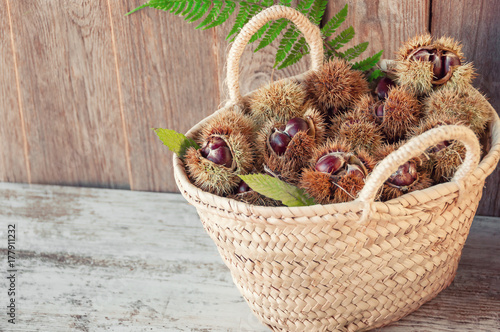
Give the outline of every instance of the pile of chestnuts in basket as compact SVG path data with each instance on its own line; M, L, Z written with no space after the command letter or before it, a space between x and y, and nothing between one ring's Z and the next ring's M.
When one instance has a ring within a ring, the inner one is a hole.
M188 175L195 185L214 194L239 200L247 203L268 206L278 206L282 203L253 191L238 175L264 173L302 189L319 204L339 203L354 200L377 163L410 139L438 126L455 124L469 127L479 137L483 134L492 115L487 100L470 84L475 75L472 63L465 61L461 45L450 38L435 39L424 34L406 42L398 52L396 60L383 78L369 83L364 72L352 69L350 64L341 59L331 59L319 70L311 71L300 81L294 78L277 81L261 88L244 97L244 103L226 109L207 121L194 139L200 147L187 149L184 161ZM441 142L427 149L423 154L404 163L386 180L377 198L382 201L391 200L404 194L450 180L465 156L465 148L460 142L452 140Z

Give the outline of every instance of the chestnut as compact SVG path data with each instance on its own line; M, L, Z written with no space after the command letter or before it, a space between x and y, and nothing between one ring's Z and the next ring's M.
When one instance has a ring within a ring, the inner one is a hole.
M340 153L331 153L325 155L318 160L315 166L315 169L320 172L325 173L334 174L337 172L344 166L345 160L342 154Z
M347 167L346 171L346 175L351 176L358 179L363 180L365 179L365 174L360 166L355 164L348 164Z
M399 167L398 170L391 175L387 181L391 184L400 187L404 187L412 185L417 179L418 175L416 166L413 161L409 161Z
M440 151L444 149L450 145L451 145L451 142L449 141L443 141L436 144L436 145L431 148L431 151L435 153Z
M375 111L375 115L379 120L383 120L383 118L385 114L385 108L384 104L380 104L376 109Z
M446 81L449 79L448 75L452 69L452 67L461 65L460 58L455 54L453 52L441 49L420 49L413 54L412 58L416 61L427 61L432 63L432 71L434 79L435 80L434 84L442 84L441 80L442 80L448 77Z
M269 136L269 142L270 146L274 152L278 155L282 155L286 152L287 147L291 140L290 136L285 132L281 130L275 128L273 133Z
M295 136L296 133L300 131L305 131L306 133L309 129L309 125L304 119L296 117L297 118L293 118L287 122L284 132L291 138Z
M446 75L450 70L452 66L457 66L461 65L461 61L460 61L459 57L454 54L450 52L449 52L442 56L443 70L444 75Z
M222 165L228 168L232 167L233 160L231 152L226 142L221 137L211 136L205 143L200 150L201 155L205 158L215 163L215 164Z
M242 179L238 186L237 191L237 193L243 193L251 191L250 187Z
M390 88L394 86L396 86L395 85L394 81L387 77L383 77L378 83L375 92L377 95L379 99L384 100L387 96Z

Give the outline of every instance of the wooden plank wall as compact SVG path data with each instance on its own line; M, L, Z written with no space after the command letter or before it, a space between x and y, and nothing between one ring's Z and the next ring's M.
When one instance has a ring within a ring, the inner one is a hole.
M156 138L150 127L166 127L185 132L194 124L217 109L228 98L224 82L228 42L224 39L233 22L207 31L199 31L179 18L153 9L146 9L125 18L125 13L141 4L144 0L111 1L69 0L60 4L22 0L0 0L0 181L102 187L152 191L176 191L171 164L171 155ZM392 1L349 0L349 18L343 26L354 25L357 34L352 43L371 41L367 55L384 48L386 58L391 58L401 43L415 34L430 31L435 35L447 34L462 40L467 58L474 62L480 75L476 83L489 97L494 107L500 111L500 64L497 55L500 50L500 27L496 19L500 13L500 3L493 1L412 0ZM288 69L273 72L272 67L277 44L256 53L252 52L256 45L249 45L241 60L241 83L243 94L270 81L304 72L309 66L308 59ZM478 214L500 216L499 191L500 174L497 170L489 179ZM344 6L346 1L330 0L325 20Z

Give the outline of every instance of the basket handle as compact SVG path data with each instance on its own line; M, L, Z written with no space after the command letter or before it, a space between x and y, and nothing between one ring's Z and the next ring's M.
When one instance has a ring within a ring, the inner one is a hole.
M255 16L246 24L243 27L236 38L229 52L228 59L227 79L229 91L230 101L235 103L241 100L239 81L239 61L245 47L254 33L256 32L269 21L282 18L286 18L292 21L304 35L306 41L310 47L312 60L311 69L314 70L319 69L323 63L323 43L319 27L315 25L306 17L295 9L279 5L275 5L264 10Z
M364 223L368 221L374 200L379 189L384 183L399 167L407 161L422 154L427 148L442 141L451 139L458 140L463 143L466 149L466 155L464 160L451 181L458 183L460 188L463 187L461 181L476 169L480 159L480 147L478 139L472 130L464 126L452 125L447 125L431 129L412 139L395 151L390 154L378 164L368 178L356 201L363 203L362 214L360 222Z

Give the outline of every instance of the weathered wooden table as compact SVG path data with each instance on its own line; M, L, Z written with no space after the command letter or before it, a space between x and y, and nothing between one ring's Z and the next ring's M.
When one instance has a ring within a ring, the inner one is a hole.
M194 208L188 205L180 195L112 190L0 183L0 243L2 275L0 283L0 331L268 331L252 314L232 282L230 274L219 256L215 246L203 229ZM464 250L458 273L452 285L433 300L405 319L378 331L500 331L500 218L476 217ZM15 238L14 283L8 278L12 273L8 263L8 225L15 225ZM8 322L9 303L13 297L15 301L15 325ZM15 295L9 296L8 289L15 288Z

